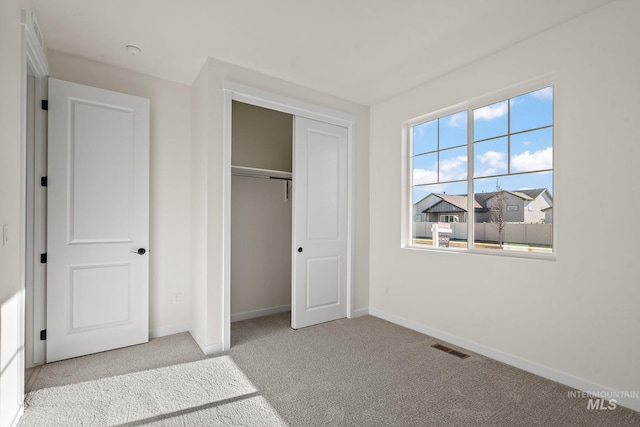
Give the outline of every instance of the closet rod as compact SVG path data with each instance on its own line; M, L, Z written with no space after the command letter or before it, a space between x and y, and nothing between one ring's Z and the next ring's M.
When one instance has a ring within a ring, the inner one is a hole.
M264 175L242 174L244 173L232 173L233 176L237 176L253 178L270 179L283 180L288 181L292 181L292 178L281 177Z

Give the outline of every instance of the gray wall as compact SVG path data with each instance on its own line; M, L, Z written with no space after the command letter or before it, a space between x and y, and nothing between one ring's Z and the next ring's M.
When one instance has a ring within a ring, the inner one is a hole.
M233 101L232 106L232 165L292 172L292 165L293 116L284 113L247 104L241 102Z
M247 317L261 315L267 310L290 305L291 301L291 246L292 208L291 201L286 199L286 182L281 180L232 176L231 201L231 311L232 319L242 312ZM233 101L232 109L232 165L285 171L291 171L293 116L279 112Z

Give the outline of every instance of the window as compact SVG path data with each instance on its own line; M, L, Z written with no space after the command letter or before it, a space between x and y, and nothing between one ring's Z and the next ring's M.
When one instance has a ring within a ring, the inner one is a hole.
M434 238L431 225L435 221L467 223L457 225L452 239L458 242L451 247L483 250L522 251L529 253L552 253L553 159L553 85L528 92L522 91L513 96L490 102L473 101L458 109L428 116L426 120L411 122L408 127L411 179L412 246L433 247Z

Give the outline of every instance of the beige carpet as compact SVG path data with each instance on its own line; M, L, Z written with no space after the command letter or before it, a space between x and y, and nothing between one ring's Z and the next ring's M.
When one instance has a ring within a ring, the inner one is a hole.
M466 359L460 359L431 347L438 340L371 316L351 320L345 319L294 331L290 327L289 313L232 323L232 350L221 356L207 360L187 333L153 340L146 344L45 365L34 382L21 426L58 425L139 425L146 424L200 426L233 424L246 425L348 426L640 426L640 414L619 406L614 410L588 409L588 399L569 397L570 388L473 353ZM213 369L210 376L200 371L198 382L184 381L174 390L173 382L155 378L191 367L199 368L201 363L220 360L232 373L227 377ZM70 412L82 413L91 420L84 423L49 422L47 416L41 415L47 408L54 417L71 417ZM139 374L147 379L146 386L134 393L129 383L136 383ZM86 399L77 387L84 388L92 398ZM147 388L156 390L153 398L147 395ZM233 387L224 388L225 381L231 380ZM133 394L135 404L126 406ZM115 418L127 414L128 421Z
M587 400L567 397L570 388L460 348L472 357L462 359L432 348L439 340L371 316L349 320L345 319L294 331L289 328L289 316L275 315L266 318L247 320L233 325L231 354L237 364L262 392L284 420L295 426L535 426L640 426L640 414L619 406L614 410L588 410Z
M275 411L236 365L228 355L215 358L62 386L38 389L29 393L25 401L27 409L19 424L26 426L127 426L156 424L163 425L238 425L269 426L286 425Z
M178 364L200 360L205 358L195 342L187 332L150 340L148 343L61 361L43 365L28 391L92 380Z

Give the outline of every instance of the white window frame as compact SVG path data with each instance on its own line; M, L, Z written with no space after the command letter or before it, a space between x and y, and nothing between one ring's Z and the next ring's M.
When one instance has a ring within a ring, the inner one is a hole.
M475 221L474 198L468 196L474 194L473 161L474 156L473 133L473 110L530 93L550 86L554 87L553 104L553 145L554 155L552 161L552 180L554 201L553 205L555 209L557 193L555 183L557 159L556 160L557 126L556 118L558 91L554 74L549 74L453 105L442 108L427 114L410 119L404 122L402 126L402 170L403 174L402 187L402 233L401 248L425 251L452 252L520 258L555 260L557 252L557 221L554 214L552 230L552 252L548 254L513 251L500 251L475 247L474 225ZM468 154L467 189L468 201L466 222L467 226L467 248L441 248L413 243L413 178L412 127L453 114L467 110L468 130L467 142Z

